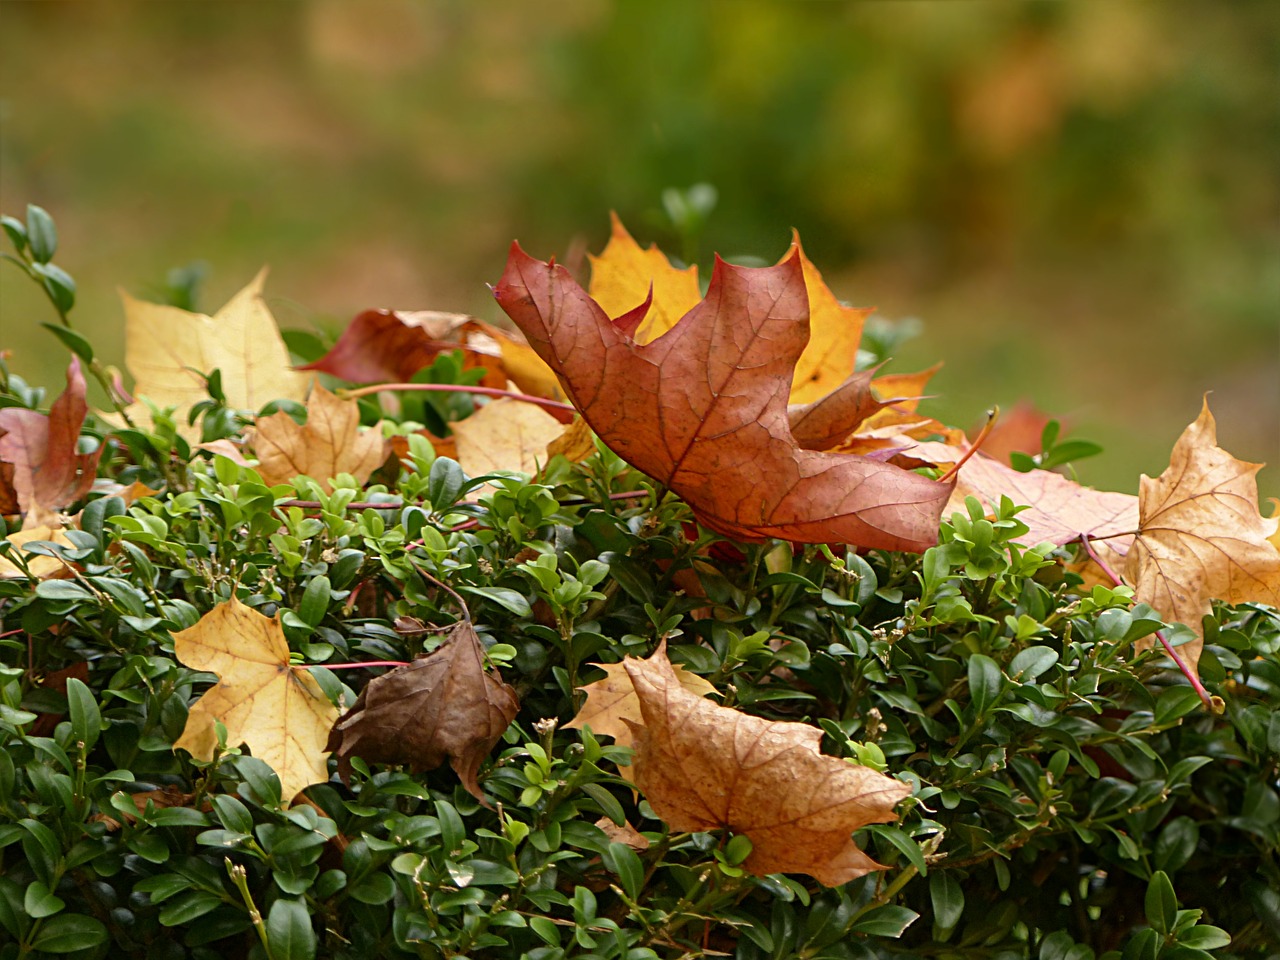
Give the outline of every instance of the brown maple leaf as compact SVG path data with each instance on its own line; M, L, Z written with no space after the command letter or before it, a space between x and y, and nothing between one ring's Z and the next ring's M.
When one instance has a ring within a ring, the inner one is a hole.
M640 702L625 666L621 663L595 665L605 672L606 676L581 688L587 698L582 707L571 721L565 725L565 729L582 729L589 726L594 734L612 737L619 746L630 746L634 743L633 731L643 720ZM693 673L680 664L676 664L671 668L681 686L696 696L703 697L716 693L716 688L701 676Z
M724 535L749 541L775 537L796 542L843 542L886 549L921 551L936 542L938 520L952 486L861 457L801 449L789 428L787 406L793 371L808 338L808 300L798 251L774 268L741 268L717 261L706 298L664 335L642 346L630 336L645 315L642 307L612 321L563 268L534 260L513 244L506 271L494 295L537 352L557 374L569 398L601 439L632 465L667 485L690 505L701 522Z
M80 431L88 409L85 397L86 386L78 358L73 358L67 370L67 387L52 405L48 415L18 407L0 408L0 458L7 466L0 484L8 485L7 492L0 488L0 512L12 512L13 502L22 513L38 511L45 515L84 497L94 482L101 449L85 454L76 452Z
M420 370L428 366L442 353L461 350L464 370L480 366L486 370L481 385L499 388L506 387L498 341L483 331L484 325L468 315L430 311L366 310L357 315L342 333L333 347L321 358L296 369L323 372L354 383L372 383L382 381L408 381Z
M1125 559L1124 578L1134 587L1136 599L1149 603L1167 621L1184 623L1195 631L1198 638L1179 647L1179 654L1195 669L1202 649L1201 622L1213 598L1230 603L1259 602L1280 607L1280 551L1272 539L1276 534L1278 521L1261 516L1255 475L1262 466L1238 460L1216 444L1216 425L1206 400L1196 421L1187 427L1173 448L1169 466L1158 478L1141 477L1139 531Z
M744 868L757 876L780 872L806 873L829 887L839 885L882 867L857 847L850 835L864 825L895 820L893 806L910 794L910 786L873 770L819 753L821 730L802 724L766 720L715 704L687 690L678 679L662 648L646 661L628 659L623 663L640 703L644 723L636 728L635 781L656 814L675 831L726 829L748 836L753 846Z
M477 781L479 766L520 710L514 689L503 681L498 673L484 670L483 648L470 622L463 620L451 627L444 642L427 656L372 680L363 688L354 706L335 723L327 746L339 760L339 771L346 776L352 754L373 762L409 765L416 773L440 766L447 757L467 790L487 805L487 801Z
M320 482L327 492L333 489L330 481L340 473L349 473L362 483L386 460L387 448L379 425L364 431L359 430L359 409L356 401L340 399L317 383L307 403L308 418L306 424L301 426L283 411L258 419L253 430L252 443L259 459L258 471L267 485L286 483L303 474Z
M191 707L184 730L173 749L183 748L201 760L212 760L217 744L215 720L225 725L228 745L248 744L254 756L268 764L278 774L286 806L305 786L329 779L325 741L338 713L308 671L292 668L289 648L278 619L268 618L234 598L213 608L192 627L173 634L176 658L193 669L215 673L220 680Z

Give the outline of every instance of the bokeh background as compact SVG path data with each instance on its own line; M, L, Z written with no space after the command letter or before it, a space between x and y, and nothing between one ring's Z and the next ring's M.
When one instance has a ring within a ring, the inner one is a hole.
M452 310L498 318L484 284L498 279L512 238L540 257L602 248L614 208L639 239L706 262L712 252L777 259L795 226L837 295L893 318L920 317L924 332L902 348L892 368L901 372L945 360L929 409L947 422L969 426L991 405L1029 399L1107 449L1079 466L1086 482L1136 493L1139 472L1157 473L1208 389L1224 446L1241 458L1271 461L1262 492L1280 496L1280 27L1275 0L1071 0L1067 2L778 2L366 0L0 2L0 209L19 216L31 200L53 212L62 233L58 260L81 285L74 318L109 362L123 357L118 285L142 295L159 293L170 270L196 260L209 264L199 306L210 312L268 262L270 302L283 325L334 329L367 306ZM53 316L23 275L0 263L0 345L12 349L15 372L58 386L66 356L37 322ZM711 183L720 198L695 246L682 243L662 205L663 190Z

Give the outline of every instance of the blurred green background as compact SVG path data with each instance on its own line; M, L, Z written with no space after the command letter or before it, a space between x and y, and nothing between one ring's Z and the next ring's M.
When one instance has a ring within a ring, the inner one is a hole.
M48 208L62 231L58 261L80 281L76 320L109 362L123 357L117 287L154 295L170 269L200 259L211 265L199 306L210 312L269 262L269 299L283 325L335 328L363 307L459 310L497 319L484 283L497 281L513 237L538 257L601 249L615 208L638 238L681 252L660 200L664 189L708 182L720 195L696 252L778 258L795 226L838 297L925 323L890 368L901 372L945 360L929 409L944 420L968 427L990 406L1028 398L1107 450L1079 467L1085 481L1136 493L1138 472L1160 473L1172 444L1210 389L1223 445L1241 458L1272 461L1262 492L1280 496L1280 31L1275 0L1073 0L1069 2L700 2L317 0L154 2L57 2L0 2L0 209L19 216L30 200ZM13 350L12 368L36 382L59 385L66 355L36 323L53 315L19 271L0 264L0 345Z

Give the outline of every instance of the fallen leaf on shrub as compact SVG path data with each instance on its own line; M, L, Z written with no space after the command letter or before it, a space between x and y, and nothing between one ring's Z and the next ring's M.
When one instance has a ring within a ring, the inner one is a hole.
M873 770L819 753L820 729L797 723L769 721L717 705L683 688L662 648L647 660L626 659L623 664L638 696L644 722L636 731L634 778L653 810L674 831L700 831L726 828L751 839L753 851L742 866L757 877L778 872L806 873L827 886L836 886L883 867L867 856L850 837L861 826L894 820L893 806L910 794L910 786Z
M443 643L425 657L368 682L355 703L334 725L326 747L339 759L339 772L345 777L349 769L349 757L358 756L369 762L409 765L415 773L436 768L447 758L467 790L487 805L487 801L477 781L479 766L520 710L515 691L497 673L484 670L483 649L471 623L461 620L450 629Z
M1031 529L1015 541L1030 546L1045 542L1061 545L1080 539L1082 533L1099 542L1129 534L1138 529L1138 497L1128 494L1096 490L1074 482L1053 471L1037 469L1024 473L984 455L980 450L961 467L947 512L965 512L965 497L974 496L990 510L1005 494L1017 504L1030 507L1016 516ZM942 443L919 443L908 452L929 459L932 455L945 456L956 449Z
M575 416L571 423L562 430L561 434L547 445L547 454L551 457L558 455L564 456L568 461L576 463L581 462L596 453L595 438L587 423L579 416Z
M49 579L68 578L73 575L65 563L55 557L33 553L26 549L27 544L38 541L49 541L74 550L75 546L60 528L45 524L25 528L18 532L9 534L3 538L15 549L22 554L33 576L42 580ZM27 574L8 558L0 555L0 579L26 578Z
M596 664L607 676L581 688L587 697L586 702L564 729L583 729L589 726L594 735L611 736L619 746L630 746L634 743L633 728L643 722L640 702L631 679L623 663ZM680 685L694 696L701 697L716 694L716 688L701 676L693 673L680 664L674 664L671 669Z
M887 405L878 399L872 388L873 371L862 371L850 377L832 392L821 398L805 404L791 404L788 409L788 420L793 437L800 447L811 450L829 450L847 439L865 420Z
M171 306L140 301L122 292L126 318L126 365L135 378L134 395L148 398L159 407L176 406L177 432L188 439L198 439L200 427L187 424L186 414L192 405L208 398L204 376L220 369L222 387L229 407L254 411L277 399L303 400L309 379L291 368L289 354L262 296L265 269L211 317ZM150 425L150 412L141 401L127 408L136 423ZM121 421L114 414L102 414L105 419L120 426Z
M596 826L602 830L610 842L622 843L636 851L643 852L651 846L650 841L638 831L629 823L625 822L621 825L617 825L607 817L603 817L595 822Z
M592 271L589 294L611 319L622 316L644 302L652 290L651 305L633 335L636 344L647 344L673 328L701 299L696 267L676 269L654 244L642 250L626 230L616 214L611 215L611 238L599 257L591 257ZM809 302L810 337L793 370L790 402L803 405L815 401L839 387L855 370L857 351L866 317L874 311L843 306L830 291L819 272L803 253L798 233L793 233L792 247L782 262L799 255Z
M217 743L215 720L226 726L228 746L248 745L253 755L268 764L279 776L285 805L306 786L328 780L326 740L338 714L308 671L291 667L289 648L278 619L269 618L234 599L217 605L190 628L173 634L175 655L188 668L215 673L220 680L192 705L183 732L173 749L186 749L199 760L212 760Z
M1172 451L1169 467L1156 479L1143 475L1140 482L1140 524L1124 568L1125 579L1134 587L1136 599L1149 603L1166 621L1183 623L1194 630L1198 637L1177 649L1194 670L1202 651L1201 620L1210 611L1212 598L1229 603L1258 602L1280 607L1280 552L1271 538L1277 534L1277 521L1261 516L1255 475L1262 466L1236 459L1216 444L1216 424L1205 400L1199 417L1183 432Z
M257 419L250 439L259 460L258 472L268 486L288 482L302 474L319 481L327 493L332 490L331 480L341 473L352 474L362 485L387 457L387 446L378 425L362 431L359 425L360 413L357 401L339 398L317 383L307 402L308 417L305 425L300 425L283 411Z
M532 475L549 460L548 445L558 439L565 431L564 425L542 409L532 404L504 397L485 404L469 417L451 424L457 451L457 459L467 474L474 477L502 470L517 471Z
M41 511L49 514L84 497L94 484L101 448L86 454L76 452L80 431L88 409L85 397L86 386L78 358L73 358L67 369L67 387L52 405L47 415L21 407L0 408L0 460L9 466L2 481L8 489L0 489L0 513Z
M876 548L921 551L936 542L939 516L952 487L898 468L859 457L800 449L791 433L786 416L791 377L808 337L808 301L798 252L776 267L752 269L717 262L707 297L668 332L648 345L636 344L619 324L615 324L562 267L535 261L514 245L495 296L543 359L554 368L572 402L595 432L622 457L684 498L702 523L728 536L752 541L773 537L799 542L841 542Z

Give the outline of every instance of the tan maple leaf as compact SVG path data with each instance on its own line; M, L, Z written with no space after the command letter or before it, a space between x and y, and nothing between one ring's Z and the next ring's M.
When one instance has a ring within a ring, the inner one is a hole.
M67 370L67 387L52 405L47 415L21 407L0 408L0 504L0 513L38 513L40 522L50 518L56 510L84 497L93 485L102 449L100 445L93 453L78 453L80 430L88 410L85 397L86 385L78 358L73 358Z
M751 541L772 537L799 542L841 542L886 549L921 551L936 542L938 520L951 486L867 458L802 449L790 431L787 407L793 371L808 339L808 297L798 251L776 267L752 269L717 263L706 298L660 338L642 346L629 336L643 316L637 310L613 322L562 267L535 261L514 245L495 296L545 362L555 370L572 402L599 437L622 457L684 498L702 523L726 535Z
M220 678L191 708L183 732L173 749L187 749L197 759L212 760L217 744L215 720L225 725L228 745L247 744L255 757L264 761L278 774L286 806L305 786L328 780L326 740L338 714L308 671L292 668L288 645L278 619L268 618L233 598L213 608L192 627L173 634L176 658L193 669L215 673Z
M655 812L675 831L729 830L749 837L753 850L743 866L755 876L787 871L808 874L827 886L836 886L883 867L865 854L852 840L852 833L864 825L895 820L894 806L911 793L908 784L819 752L822 731L807 725L766 720L717 705L685 689L661 648L648 660L627 659L623 664L639 699L643 722L635 731L634 780Z
M605 672L606 676L581 688L588 698L574 718L566 725L564 729L583 729L589 726L594 734L612 737L619 746L631 746L634 741L633 731L643 720L639 697L623 663L595 665ZM716 694L716 688L702 677L688 670L682 664L673 664L672 671L681 686L695 696L702 697Z
M471 416L450 425L456 442L457 459L469 476L478 476L500 470L517 471L532 475L551 458L547 447L565 434L566 426L535 405L504 397L485 404Z
M1200 633L1202 617L1210 611L1212 598L1230 603L1259 602L1280 607L1280 549L1274 544L1278 521L1261 516L1255 475L1262 465L1238 460L1216 444L1216 424L1205 399L1199 417L1187 427L1174 446L1168 467L1158 478L1141 477L1139 531L1125 559L1124 578L1134 587L1136 599L1149 603L1167 621L1184 623L1197 633L1196 639L1177 648L1194 670L1204 644Z
M463 620L451 627L443 643L428 655L368 682L355 703L334 725L327 746L339 760L340 773L349 768L348 758L354 755L373 762L409 765L415 772L434 769L448 759L467 790L488 805L476 778L480 765L516 715L520 706L514 690L494 671L485 671L483 649L471 623Z
M252 443L259 460L258 471L267 485L287 483L302 474L317 480L327 492L332 490L331 480L341 473L351 474L361 484L387 459L387 446L379 425L361 431L359 425L360 413L357 401L339 398L317 383L307 402L307 423L301 426L288 414L282 411L257 419L252 432Z
M291 369L289 353L261 293L266 275L265 269L211 317L171 306L140 301L122 292L126 318L125 364L135 378L134 395L148 398L159 407L177 407L177 432L189 439L198 439L199 427L187 424L186 410L208 396L204 375L221 370L221 384L229 407L256 411L269 402L278 399L303 400L309 378ZM127 408L136 423L150 424L150 412L140 401ZM104 413L103 418L118 424L120 418Z

